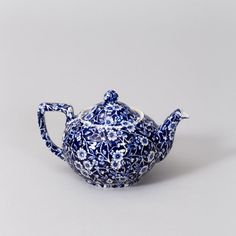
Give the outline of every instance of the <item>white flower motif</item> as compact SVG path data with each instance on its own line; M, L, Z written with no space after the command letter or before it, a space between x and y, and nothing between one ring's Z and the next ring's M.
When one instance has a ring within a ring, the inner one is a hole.
M135 126L134 125L130 123L131 124L127 125L127 128L129 132L134 132L135 130Z
M111 167L115 170L119 170L122 166L122 165L121 161L113 160L111 162Z
M141 140L141 144L145 146L147 146L149 141L148 140L146 137L142 137Z
M112 113L113 109L114 111L114 106L111 104L109 104L105 106L104 109L107 113Z
M106 117L105 120L105 125L112 125L113 123L113 118L111 117Z
M118 161L123 159L124 154L122 154L126 151L122 150L116 150L118 151L114 152L112 156L114 160Z
M87 152L82 148L80 148L77 152L77 156L79 160L82 160L86 159L87 155Z
M117 133L115 131L111 130L110 130L107 135L108 139L109 140L111 141L115 141L117 138Z
M83 164L85 168L85 169L90 170L93 168L93 164L89 161L87 160L83 162Z
M155 152L154 151L150 151L150 153L149 153L147 158L148 160L148 162L150 162L154 159L155 155Z

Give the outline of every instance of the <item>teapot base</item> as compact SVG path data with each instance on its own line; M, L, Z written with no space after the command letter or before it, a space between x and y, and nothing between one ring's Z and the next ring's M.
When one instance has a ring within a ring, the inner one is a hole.
M84 180L88 183L94 186L102 188L122 188L131 186L139 182L140 179L136 179L138 180L128 182L126 183L121 183L117 184L119 183L113 184L115 183L111 184L107 183L96 182L89 180Z

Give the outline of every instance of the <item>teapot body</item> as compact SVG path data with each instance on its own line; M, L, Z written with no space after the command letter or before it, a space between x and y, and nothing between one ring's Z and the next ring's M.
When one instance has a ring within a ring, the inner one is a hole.
M136 124L129 124L128 122L122 126L115 127L103 125L92 125L78 118L76 118L67 124L66 127L63 139L63 151L65 159L73 170L85 179L88 183L103 187L118 187L129 186L136 182L147 172L153 167L155 163L159 161L160 153L158 152L156 143L157 141L158 125L151 119L147 116L144 116L142 120Z

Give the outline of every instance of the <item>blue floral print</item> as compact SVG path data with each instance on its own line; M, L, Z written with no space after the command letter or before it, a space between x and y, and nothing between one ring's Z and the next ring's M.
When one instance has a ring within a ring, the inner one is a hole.
M97 186L106 187L122 187L131 185L135 183L157 163L164 159L172 147L175 131L178 124L184 117L179 109L173 112L165 121L163 125L159 126L149 117L141 112L137 112L126 105L118 101L118 94L113 90L109 90L104 96L104 101L95 105L92 109L83 111L78 116L74 115L73 109L70 105L59 103L41 103L38 110L38 121L42 138L44 139L48 148L59 157L67 162L74 171L85 179L89 183ZM66 116L66 126L63 138L63 144L61 148L56 146L49 137L46 126L44 114L48 111L62 111Z

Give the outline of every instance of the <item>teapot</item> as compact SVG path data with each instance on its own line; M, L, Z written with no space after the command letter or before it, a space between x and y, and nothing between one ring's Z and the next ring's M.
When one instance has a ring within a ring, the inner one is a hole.
M102 187L120 187L129 186L139 181L142 176L153 168L155 164L163 160L167 155L172 147L177 126L181 120L188 118L188 115L178 108L168 116L162 125L159 125L147 115L140 111L131 108L124 103L118 101L118 96L117 92L113 90L108 90L104 96L104 101L100 102L90 109L84 110L77 115L74 115L73 106L62 103L41 103L38 108L38 122L42 138L45 142L47 147L57 156L68 163L70 167L90 184ZM50 111L59 111L64 113L66 117L65 128L62 147L58 147L51 139L47 130L45 118L45 112Z

